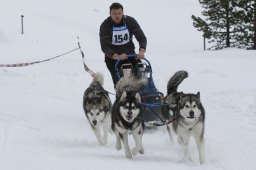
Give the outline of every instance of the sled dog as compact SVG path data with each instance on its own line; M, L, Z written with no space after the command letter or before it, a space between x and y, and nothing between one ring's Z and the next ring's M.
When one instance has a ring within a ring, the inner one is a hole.
M139 79L132 75L128 77L122 77L118 82L116 86L116 90L117 94L116 99L113 105L112 112L112 122L111 127L116 136L116 150L120 150L122 147L121 141L123 144L126 158L131 159L133 154L135 156L138 152L143 155L144 149L142 143L143 128L141 108L141 97L139 91L147 82L147 78L143 78ZM135 141L135 147L131 152L128 142L128 134L132 134Z
M164 117L168 120L174 120L173 122L167 125L167 129L171 140L172 138L172 130L177 134L178 138L178 143L182 145L184 150L184 158L188 158L190 156L188 151L189 147L190 136L193 136L197 145L199 156L199 161L201 165L205 162L204 139L204 131L205 113L204 109L200 100L200 91L196 94L186 94L182 92L176 92L179 85L184 79L188 77L188 73L185 71L178 71L171 77L167 85L167 97L165 98L165 102L167 106L163 112Z
M98 142L100 145L104 145L107 143L108 133L111 123L111 118L110 116L112 104L108 94L109 93L105 91L103 87L104 78L102 74L98 73L97 73L93 79L93 80L89 87L85 90L83 98L83 107L85 114L96 137Z

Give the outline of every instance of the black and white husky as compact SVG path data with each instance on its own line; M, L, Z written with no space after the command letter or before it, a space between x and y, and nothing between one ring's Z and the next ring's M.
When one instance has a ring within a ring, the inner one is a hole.
M182 92L176 92L179 85L189 74L185 71L178 71L171 77L168 83L167 88L167 96L164 102L168 104L164 112L163 111L164 117L168 120L174 120L172 123L168 124L167 129L172 141L172 130L177 133L178 139L178 143L182 145L184 149L184 158L188 158L190 156L188 151L189 147L190 136L193 136L197 145L199 156L199 160L201 165L205 162L204 139L204 131L205 113L204 109L200 100L200 93L194 94L186 94Z
M147 78L138 79L133 76L127 77L122 77L118 82L116 86L117 96L112 109L112 123L111 127L116 136L116 149L119 150L122 148L121 140L125 151L125 156L130 159L138 153L143 154L144 150L142 143L143 125L142 121L141 104L141 97L139 91L147 82ZM128 134L132 134L135 141L135 148L131 151L128 142Z
M89 87L85 90L83 98L83 106L85 114L96 137L100 145L105 145L107 142L108 134L108 130L109 132L111 122L110 115L112 104L108 94L109 93L104 90L103 85L104 79L102 74L98 73L97 73L93 79L93 80ZM102 133L103 131L103 135L102 137Z

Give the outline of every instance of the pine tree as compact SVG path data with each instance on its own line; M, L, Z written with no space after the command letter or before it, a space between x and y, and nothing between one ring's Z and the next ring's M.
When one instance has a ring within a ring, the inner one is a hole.
M237 16L237 11L233 9L236 4L236 0L204 0L201 4L204 9L203 13L202 14L205 18L205 20L199 17L192 15L193 23L194 27L196 27L199 31L203 31L203 35L207 38L209 38L209 42L212 43L216 43L211 48L217 49L221 49L227 47L232 47L236 46L236 44L232 39L232 34L234 33L235 27L235 26L239 21L233 19L236 14Z
M192 16L193 24L198 30L203 32L203 36L210 39L209 42L215 42L215 45L211 48L220 49L226 47L238 47L243 48L256 49L256 0L201 0L204 10L201 14L205 17L205 21L199 17Z
M253 49L256 50L256 0L254 0L253 8L254 6L253 10L254 8L254 17L253 21L254 29L254 35L253 38L254 36L253 41L254 45L253 43Z
M229 0L204 0L202 4L203 9L205 10L201 13L205 18L205 20L199 17L192 15L193 23L194 27L196 27L199 31L203 31L203 35L207 38L209 38L209 42L212 43L214 42L216 44L211 48L219 49L232 46L232 44L230 40L230 28L231 30L230 12L231 12Z
M254 31L253 41L254 45L253 43L253 49L256 50L256 0L252 1L255 3L253 5L254 13L253 17L254 15L253 20L254 30L253 33Z
M239 11L240 15L238 16L240 20L240 24L241 25L237 26L237 31L233 38L237 41L238 41L238 46L243 48L256 49L256 0L237 0L237 7L238 5L237 11Z

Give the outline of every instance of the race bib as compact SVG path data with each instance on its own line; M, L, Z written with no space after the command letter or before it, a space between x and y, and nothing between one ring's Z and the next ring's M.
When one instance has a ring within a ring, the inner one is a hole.
M126 25L118 27L113 27L113 31L112 42L113 45L123 45L129 42L130 41L130 37L128 29Z

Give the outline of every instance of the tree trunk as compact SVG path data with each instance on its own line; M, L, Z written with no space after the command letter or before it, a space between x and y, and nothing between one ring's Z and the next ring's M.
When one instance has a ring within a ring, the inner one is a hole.
M254 19L253 17L254 25L254 30L253 43L253 49L255 49L256 51L256 0L254 0Z
M226 12L226 34L227 32L226 39L226 43L227 47L230 47L230 24L229 9L229 0L227 0L225 4Z

